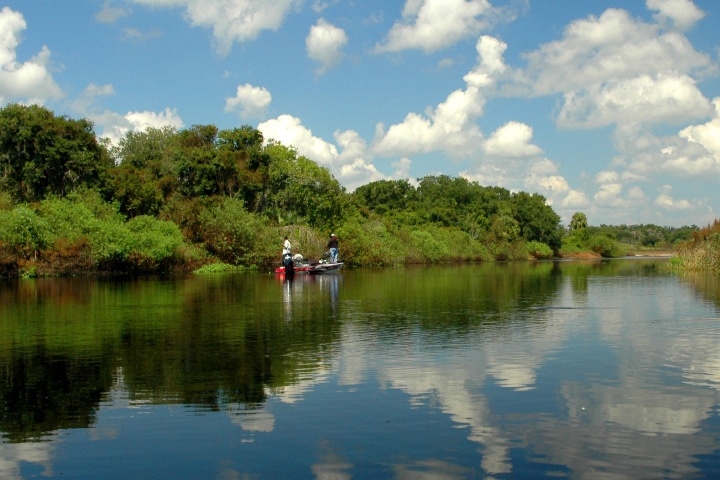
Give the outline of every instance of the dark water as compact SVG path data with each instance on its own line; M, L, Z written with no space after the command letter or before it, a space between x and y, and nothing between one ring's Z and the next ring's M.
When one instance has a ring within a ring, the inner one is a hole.
M575 478L720 478L720 289L717 275L676 276L664 273L659 258L604 261L493 264L345 272L334 276L297 276L291 284L271 274L238 274L138 280L54 279L0 281L0 479L46 477L72 479L188 478L211 479L299 478L338 479Z

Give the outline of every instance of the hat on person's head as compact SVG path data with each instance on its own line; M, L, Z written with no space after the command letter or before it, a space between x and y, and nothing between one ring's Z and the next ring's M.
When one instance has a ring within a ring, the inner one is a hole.
M336 236L333 232L331 235L331 237L335 237Z

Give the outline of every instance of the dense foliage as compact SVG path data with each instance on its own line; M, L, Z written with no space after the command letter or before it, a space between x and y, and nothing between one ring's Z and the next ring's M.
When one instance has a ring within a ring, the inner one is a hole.
M87 271L143 272L193 269L214 262L266 269L279 260L279 246L284 235L290 236L295 251L315 259L322 255L331 230L341 239L341 258L350 265L376 265L477 260L543 258L556 256L569 245L559 217L541 195L517 192L443 175L423 177L416 185L407 180L374 181L348 194L326 168L301 155L295 149L266 138L250 125L223 131L212 125L195 125L185 129L155 128L129 133L115 146L97 140L90 121L59 117L43 107L12 104L0 110L0 274L54 274ZM617 254L612 238L619 240L620 232L591 231L586 218L578 217L570 236L576 243L608 257ZM642 242L664 241L670 234L658 227L645 231Z
M680 245L678 249L678 255L671 260L670 264L672 269L679 271L711 271L720 272L720 221L716 220L713 224L695 231L691 234L690 239Z

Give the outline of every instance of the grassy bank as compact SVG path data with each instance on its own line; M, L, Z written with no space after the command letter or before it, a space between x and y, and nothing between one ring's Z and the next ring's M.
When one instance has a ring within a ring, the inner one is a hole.
M674 271L707 271L720 272L720 221L716 220L713 224L694 232L690 240L681 245L678 249L677 255L670 261L670 268Z

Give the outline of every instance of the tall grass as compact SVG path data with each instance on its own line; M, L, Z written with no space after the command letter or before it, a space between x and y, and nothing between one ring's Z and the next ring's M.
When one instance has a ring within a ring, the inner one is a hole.
M693 232L690 240L678 247L678 253L669 263L670 268L674 271L711 271L720 272L720 220L715 220L713 224Z

